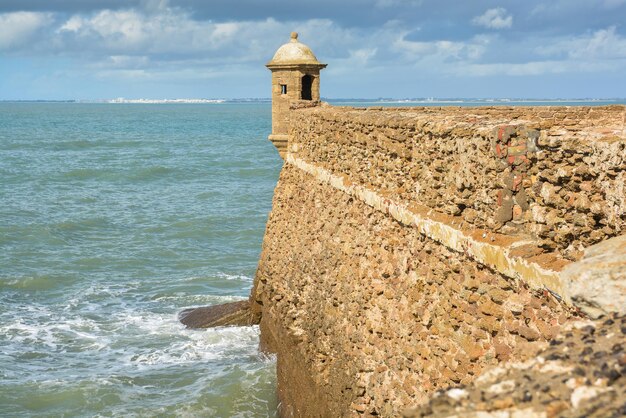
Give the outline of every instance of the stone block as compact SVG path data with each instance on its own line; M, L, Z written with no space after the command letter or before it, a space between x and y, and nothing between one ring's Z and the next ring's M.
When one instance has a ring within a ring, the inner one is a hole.
M626 234L602 242L586 249L583 257L580 261L570 264L562 273L563 278L567 281L569 295L583 311L592 317L596 317L612 312L626 314Z

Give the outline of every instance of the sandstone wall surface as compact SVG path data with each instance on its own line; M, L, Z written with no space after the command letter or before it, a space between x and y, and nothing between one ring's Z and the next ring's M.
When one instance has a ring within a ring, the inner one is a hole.
M445 214L459 216L469 225L509 234L526 235L536 239L543 252L556 250L569 259L578 259L583 248L606 238L623 234L626 227L626 145L624 128L625 106L608 107L474 108L386 108L364 109L325 107L293 112L291 124L292 141L297 155L308 162L346 176L353 182L366 186L407 204L417 203Z
M319 107L291 111L288 153L275 193L251 298L251 308L256 321L260 320L263 347L278 353L278 381L282 416L398 416L408 407L426 404L436 390L469 385L488 368L510 361L527 361L581 314L570 304L558 272L591 244L622 233L625 227L624 176L626 144L624 137L624 107L595 108L361 109Z
M565 417L570 418L617 418L626 416L626 357L624 343L626 336L626 317L622 315L611 315L600 321L582 321L575 323L550 342L550 346L537 354L536 358L523 362L511 362L491 369L476 379L473 384L465 388L456 388L436 393L427 404L405 413L405 417L450 418L454 417L483 418L515 417L532 418Z
M297 382L302 383L301 371L312 378L311 383L286 396L294 416L343 416L360 413L393 416L407 406L426 401L431 391L461 383L468 383L486 367L510 358L525 359L531 344L551 338L571 315L550 293L533 291L464 257L422 236L414 228L403 226L374 209L316 181L296 168L285 166L279 181L256 278L255 300L264 310L261 322L262 336L270 349L278 352L280 386L289 392ZM280 361L285 356L296 358L296 362Z

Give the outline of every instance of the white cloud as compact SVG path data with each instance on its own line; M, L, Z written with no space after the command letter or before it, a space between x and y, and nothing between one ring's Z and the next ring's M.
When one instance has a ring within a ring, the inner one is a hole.
M180 9L162 8L150 16L136 10L104 10L90 16L74 15L61 24L57 30L59 48L66 52L84 54L86 50L93 54L120 55L131 55L138 54L152 56L159 55L161 59L167 59L167 55L179 57L183 55L202 57L214 56L216 64L222 61L242 61L269 60L271 54L280 44L288 41L290 31L295 30L301 33L300 39L306 43L331 46L328 50L334 50L333 46L350 46L350 48L341 48L342 53L349 54L349 49L354 49L360 38L351 31L343 29L328 19L316 19L298 22L280 22L270 18L259 21L249 21L217 22L196 20Z
M51 16L49 13L27 12L16 12L0 14L0 50L16 47L23 45L30 41L36 32L51 22Z
M556 73L561 73L566 72L566 67L563 62L557 61L536 61L524 63L493 63L483 64L479 63L464 65L455 69L453 72L458 75L465 75L481 77L488 76L504 75L513 76L531 76Z
M474 17L472 23L476 25L491 29L501 29L510 28L513 23L513 16L507 13L506 9L498 7L500 8L495 8L489 9L482 15Z
M83 25L83 18L79 16L75 15L76 16L73 16L62 25L57 31L57 33L64 32L62 31L74 32L78 32L81 28Z
M148 16L135 10L104 10L87 17L77 15L70 17L57 31L63 38L63 48L68 49L74 48L76 53L80 53L83 45L89 45L91 51L113 55L152 54L188 54L196 52L200 53L215 50L233 41L242 23L219 23L196 21L183 12L165 8Z
M459 42L444 40L426 42L416 41L409 41L404 38L405 33L393 42L392 46L393 50L399 52L412 61L419 61L429 57L435 57L441 60L477 60L483 55L490 41L488 37L484 36L478 36L464 42Z
M575 37L565 37L553 39L535 38L532 43L543 46L534 47L534 52L545 59L536 59L525 62L497 62L493 63L467 62L451 70L455 75L487 76L505 75L510 76L538 76L546 74L577 73L612 72L626 71L626 39L617 33L614 26Z
M626 38L620 36L616 31L616 26L611 27L577 37L554 40L551 45L537 48L537 52L543 55L565 55L571 59L587 61L592 60L606 60L622 58L626 58Z
M461 76L471 76L482 77L502 75L511 76L539 76L547 74L580 73L591 73L603 71L611 71L619 69L620 63L600 62L577 62L553 60L547 60L545 61L533 61L525 63L490 63L484 64L480 63L468 64L454 68L452 73Z
M355 69L359 69L360 74L377 70L380 63L375 60L378 50L377 48L359 48L361 49L348 50L348 56L340 58L332 59L332 65L328 71L335 75L354 74Z
M350 51L350 58L353 59L363 65L366 65L371 58L374 57L377 51L377 48L363 48L359 49Z
M400 74L404 71L415 71L421 74L467 76L531 76L545 74L597 71L617 71L626 68L626 40L612 27L574 37L526 37L522 40L509 39L493 32L455 40L418 41L408 35L418 33L402 21L394 20L376 28L342 26L329 19L314 19L298 21L280 21L273 19L217 22L199 19L185 9L170 7L165 0L145 0L141 8L97 11L89 14L82 13L69 16L24 12L0 15L0 48L20 48L20 53L55 54L72 59L81 64L85 72L93 73L102 79L112 80L116 78L155 81L231 78L240 73L244 79L253 70L263 72L262 66L281 44L288 41L290 31L300 32L300 40L312 47L320 60L332 64L328 70L345 77L358 68L360 73ZM493 29L510 28L514 17L503 8L493 8L472 20L475 25ZM380 0L380 5L395 4L401 0ZM625 0L602 0L614 4Z
M106 68L121 68L128 69L148 67L150 61L147 56L137 56L117 55L113 55L107 58L104 62L100 63L96 67L100 66Z
M300 33L300 40L312 47L314 51L327 51L320 59L332 59L339 65L350 63L364 65L375 55L377 45L381 42L375 33L367 32L367 36L355 29L344 29L328 19L316 19L294 22L280 22L271 18L258 21L245 21L217 22L196 20L184 10L165 7L163 2L154 2L160 6L155 8L151 15L135 9L117 10L104 10L88 15L73 15L60 22L46 42L59 53L91 61L90 67L96 69L99 75L111 78L115 73L124 78L136 78L154 79L164 74L170 75L177 73L189 79L195 72L199 79L206 78L208 68L212 69L210 78L225 70L229 76L246 66L254 65L261 69L261 65L269 60L276 49L289 40L289 33L294 30Z

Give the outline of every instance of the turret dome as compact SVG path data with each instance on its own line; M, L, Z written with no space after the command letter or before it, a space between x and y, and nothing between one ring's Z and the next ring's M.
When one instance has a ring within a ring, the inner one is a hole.
M295 32L291 32L291 41L278 48L272 59L267 64L267 66L294 65L321 65L311 50L308 46L298 41L298 34Z

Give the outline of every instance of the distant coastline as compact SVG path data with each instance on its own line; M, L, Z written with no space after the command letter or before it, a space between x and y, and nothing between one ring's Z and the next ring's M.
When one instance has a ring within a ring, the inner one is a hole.
M349 104L362 105L366 104L395 105L407 106L412 105L430 106L437 105L452 106L456 105L465 106L506 105L510 106L521 105L594 105L626 104L626 98L576 98L570 99L558 98L431 98L322 98L322 100L334 104ZM98 99L88 100L78 99L56 100L39 99L29 100L0 100L0 103L68 103L91 104L224 104L247 103L272 103L270 98L185 98L163 99L139 98L116 98L112 99Z

